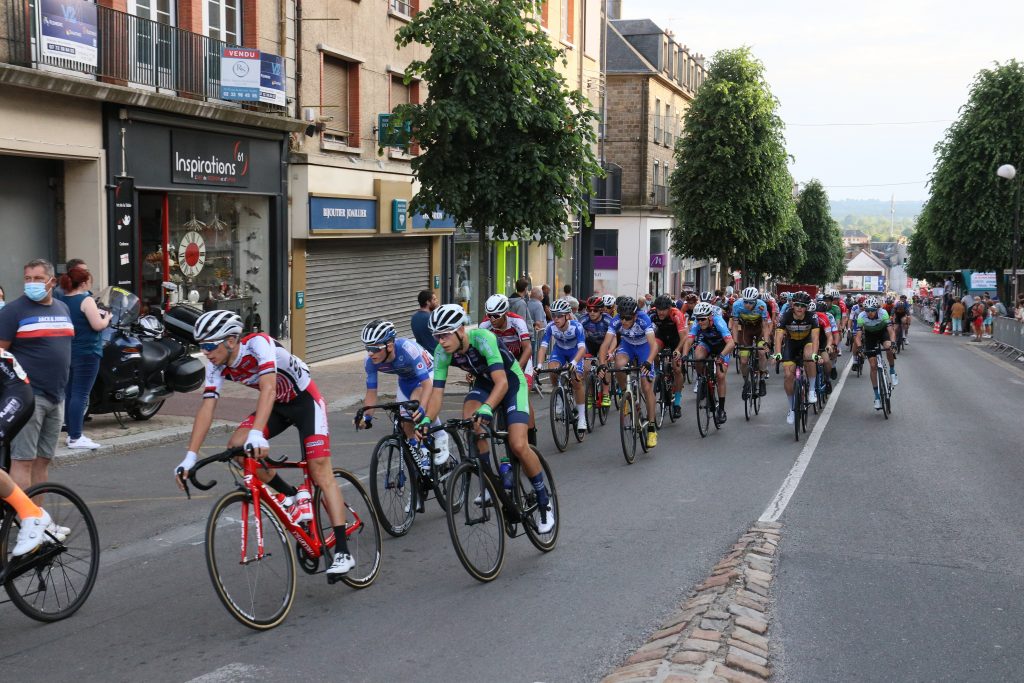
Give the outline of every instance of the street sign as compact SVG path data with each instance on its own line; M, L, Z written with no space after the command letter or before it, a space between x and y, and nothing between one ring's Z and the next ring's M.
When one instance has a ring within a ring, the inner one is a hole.
M392 218L391 225L393 233L401 233L406 232L408 217L408 201L400 199L394 199L392 202Z

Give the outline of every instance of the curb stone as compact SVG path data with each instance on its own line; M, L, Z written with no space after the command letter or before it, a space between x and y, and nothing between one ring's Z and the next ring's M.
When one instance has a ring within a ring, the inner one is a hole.
M607 674L601 683L762 683L771 678L770 607L769 593L775 570L781 525L775 522L756 522L713 568L710 574L623 665Z

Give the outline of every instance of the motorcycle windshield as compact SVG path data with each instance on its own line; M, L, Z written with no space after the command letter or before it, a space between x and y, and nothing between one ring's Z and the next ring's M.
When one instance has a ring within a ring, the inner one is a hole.
M111 316L111 328L128 326L138 318L141 304L139 298L129 291L115 286L109 286L96 294L95 299L99 307L110 312Z

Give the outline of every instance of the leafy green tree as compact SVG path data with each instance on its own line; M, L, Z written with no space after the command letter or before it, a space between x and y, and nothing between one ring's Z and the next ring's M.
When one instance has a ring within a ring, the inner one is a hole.
M587 198L593 177L602 173L593 151L596 115L580 91L570 91L555 65L564 53L554 48L534 17L541 5L530 0L437 0L397 32L396 41L401 48L415 42L430 48L430 57L412 62L404 73L407 84L415 77L425 80L430 90L424 103L397 106L388 127L391 134L408 129L422 152L410 162L421 186L409 209L427 214L439 208L451 216L459 226L474 225L485 241L488 227L494 239L536 239L559 246L568 234L569 214L588 216Z
M923 206L921 214L918 218L917 226L908 243L908 258L906 267L907 273L912 278L935 281L941 277L928 271L937 271L955 268L954 262L948 255L944 255L931 238L932 230L930 223L933 219L933 214L930 201Z
M744 260L753 261L787 234L794 211L791 180L788 170L782 121L777 113L778 102L769 89L762 64L745 48L716 52L704 81L685 116L684 135L678 139L675 150L675 168L669 180L671 200L676 219L672 232L672 249L676 255L717 259L724 265L743 266Z
M795 275L796 281L821 285L839 281L844 273L844 251L841 232L837 222L832 218L827 195L820 181L812 179L800 193L796 203L796 211L807 238L807 252L805 260Z
M979 71L971 87L968 102L962 107L960 116L947 130L944 138L935 146L936 160L930 183L930 196L917 232L925 231L929 264L933 258L958 268L991 270L1009 266L1012 245L1013 195L1015 184L997 177L996 170L1003 163L1014 163L1021 173L1024 159L1024 64L1014 60ZM915 239L914 259L923 257L922 243Z
M754 258L747 261L745 266L752 275L757 279L756 274L768 276L777 281L793 281L796 274L802 266L807 256L806 250L807 236L795 211L790 214L790 219L785 231L779 235L767 249Z

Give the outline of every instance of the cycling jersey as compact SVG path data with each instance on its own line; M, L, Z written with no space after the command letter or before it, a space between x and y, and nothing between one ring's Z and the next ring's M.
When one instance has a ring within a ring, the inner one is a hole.
M676 348L680 343L683 335L687 333L686 318L678 309L672 308L668 308L668 315L664 318L657 316L651 320L655 330L655 337L663 346L663 348L672 349Z
M501 343L514 357L519 358L523 353L523 344L531 344L531 336L525 320L521 316L511 313L506 314L507 322L505 328L501 330L496 329L491 320L485 320L479 324L479 328L492 331Z
M593 321L588 314L584 314L579 321L584 331L585 338L589 348L591 344L595 342L599 345L604 342L605 337L613 321L612 317L604 312L597 321Z
M702 346L711 354L721 354L727 342L733 338L726 322L721 316L713 316L711 325L706 329L701 328L700 323L695 321L689 331L689 338L694 339L696 344ZM729 356L722 356L722 362L729 363Z
M278 342L265 333L254 333L243 337L239 341L240 348L235 362L230 365L215 366L211 363L207 364L206 381L203 398L219 398L222 384L225 379L237 382L258 390L260 376L270 373L276 373L276 386L275 403L290 403L312 383L308 367L303 361L290 353Z
M785 308L779 323L780 328L785 330L788 337L791 341L804 343L811 338L811 331L819 328L818 320L815 314L807 312L802 319L795 318L792 308L788 309Z
M887 312L883 309L879 309L875 319L868 318L867 312L863 311L858 315L857 322L858 326L868 332L873 333L877 333L885 329L890 323L890 318Z
M653 324L649 316L645 313L638 311L636 317L632 326L628 328L623 327L621 319L618 317L613 318L612 322L607 334L617 334L623 344L628 344L634 346L640 346L648 344L648 333L653 337L654 333L653 328Z
M842 318L843 312L840 306L834 304L828 308L827 312L831 314L836 322L841 322Z
M503 369L509 386L500 404L506 412L507 424L527 424L529 420L529 409L526 380L517 360L497 339L490 330L474 329L465 332L469 345L468 350L449 354L439 344L435 356L434 387L444 389L449 367L453 365L474 375L474 384L464 400L484 403L495 386L491 374Z
M905 303L901 302L897 302L893 308L893 315L896 320L901 321L908 313L907 307Z
M738 323L744 326L755 326L759 329L764 321L768 321L768 308L764 301L760 300L756 300L753 309L747 309L744 300L740 299L733 304L732 311L732 317L736 319Z
M555 322L547 323L541 343L541 348L547 348L553 344L554 348L564 351L571 351L574 356L577 348L585 348L585 335L583 327L578 320L569 319L564 330L558 328Z
M394 343L394 359L384 361L378 364L373 362L371 358L367 358L364 365L366 376L366 389L378 389L378 372L397 375L400 389L404 395L409 396L416 386L424 381L430 379L433 367L433 360L430 354L421 347L413 340L405 338L395 338Z
M0 349L0 443L10 443L34 412L35 400L28 377L14 356L6 350Z
M854 304L850 309L850 319L853 331L856 332L859 328L859 324L858 317L861 311L861 306L858 304Z

